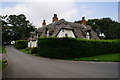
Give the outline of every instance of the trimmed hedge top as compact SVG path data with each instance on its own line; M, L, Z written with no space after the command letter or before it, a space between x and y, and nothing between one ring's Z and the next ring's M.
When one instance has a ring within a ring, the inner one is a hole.
M38 38L38 54L41 56L53 58L60 58L64 59L73 58L77 58L84 57L93 56L105 54L114 53L120 53L120 40L89 40L74 38L70 38L64 37L60 38L54 37L45 37L43 38Z
M23 49L27 48L28 44L29 43L25 40L17 40L15 43L15 47L19 49Z

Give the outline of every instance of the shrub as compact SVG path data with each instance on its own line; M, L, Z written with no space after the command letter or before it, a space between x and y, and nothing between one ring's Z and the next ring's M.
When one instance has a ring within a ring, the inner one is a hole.
M33 47L31 50L31 54L37 54L38 52L38 47Z
M32 49L28 47L27 46L26 50L29 51Z
M120 49L119 51L120 45L120 40L87 40L72 38L55 38L49 37L51 38L39 38L38 41L38 54L41 56L53 58L63 58L61 59L75 58L86 57L100 55L105 54L116 53L120 53Z
M28 42L25 40L17 40L15 44L15 47L19 49L26 49L28 45Z

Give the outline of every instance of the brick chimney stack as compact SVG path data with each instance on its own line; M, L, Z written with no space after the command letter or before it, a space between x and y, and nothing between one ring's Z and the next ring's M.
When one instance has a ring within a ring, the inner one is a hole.
M46 25L45 19L44 21L43 19L42 27Z
M52 17L52 22L58 21L57 13L56 15L55 13L53 19Z
M81 24L85 24L86 26L86 22L85 17L82 17Z

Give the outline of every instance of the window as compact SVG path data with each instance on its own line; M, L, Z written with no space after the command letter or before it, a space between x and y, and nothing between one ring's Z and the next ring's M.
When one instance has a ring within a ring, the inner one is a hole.
M68 37L68 34L65 34L65 37Z
M62 29L62 32L64 32L64 29Z

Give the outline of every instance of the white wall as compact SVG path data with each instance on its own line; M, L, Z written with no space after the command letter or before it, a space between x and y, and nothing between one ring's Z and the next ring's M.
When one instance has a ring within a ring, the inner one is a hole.
M89 41L90 37L90 33L88 31L86 34L86 39L88 39Z
M65 33L66 34L69 36L67 37L71 37L75 38L75 36L72 30L62 29L61 30L58 34L57 37L65 37Z
M32 42L28 42L28 47L37 47L37 41L30 41Z

